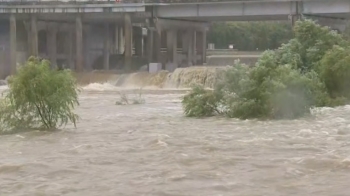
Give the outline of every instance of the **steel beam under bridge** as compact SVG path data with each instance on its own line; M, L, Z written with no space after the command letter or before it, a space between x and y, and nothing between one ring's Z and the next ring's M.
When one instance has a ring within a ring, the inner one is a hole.
M252 0L240 1L234 0L232 1L219 2L193 3L161 4L153 6L153 11L155 16L163 18L173 18L189 20L208 21L247 21L270 20L285 20L289 19L291 15L305 14L312 15L321 15L349 19L350 17L350 0L333 0L329 1L325 0L305 0L301 1L289 0Z

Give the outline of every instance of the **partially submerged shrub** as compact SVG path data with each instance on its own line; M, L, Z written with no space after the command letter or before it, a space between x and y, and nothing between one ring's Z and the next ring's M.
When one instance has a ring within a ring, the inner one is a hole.
M142 96L142 89L140 89L138 95L135 97L130 98L127 94L120 92L119 91L120 96L119 100L114 104L119 105L130 105L143 104L145 103L145 99Z
M195 85L197 86L193 86L192 90L189 94L185 95L182 101L182 103L184 110L185 115L189 117L205 117L212 116L216 113L218 113L218 101L217 97L213 91L204 89L202 86Z
M78 101L78 89L74 78L69 70L63 70L59 71L50 69L50 63L46 60L40 60L34 57L30 57L24 66L20 67L17 73L9 78L9 89L5 94L5 98L1 99L0 115L0 123L7 129L5 131L15 130L21 128L36 128L55 129L68 123L71 122L75 125L78 117L73 111L74 107L79 104Z
M350 98L350 90L347 89L350 85L350 70L349 43L338 34L327 27L322 27L309 19L304 21L298 21L294 29L295 38L274 51L265 51L254 68L250 69L246 66L237 63L226 71L215 87L213 92L219 92L219 96L212 96L216 98L211 99L208 93L199 89L195 89L183 99L189 99L183 105L187 116L201 116L213 115L214 107L208 107L211 106L222 105L223 111L222 113L229 117L245 119L254 118L297 118L309 113L311 107L333 106L346 103L346 100ZM198 112L193 112L189 115L189 111L200 111Z
M241 71L245 69L234 67L229 69L223 81L228 81L224 92L223 101L227 107L226 106L225 114L230 117L245 119L254 118L294 118L302 116L310 112L310 108L322 102L319 96L324 96L326 95L321 93L324 91L324 87L317 77L312 77L312 74L308 75L304 75L299 71L294 69L289 65L283 65L274 69L264 66L258 66L248 71ZM238 74L240 75L236 81L232 81L233 76L234 78Z

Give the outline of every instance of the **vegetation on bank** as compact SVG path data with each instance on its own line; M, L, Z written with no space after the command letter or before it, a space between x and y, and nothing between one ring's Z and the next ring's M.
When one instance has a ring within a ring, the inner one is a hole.
M344 39L341 35L331 30L327 27L323 27L310 20L306 20L297 22L293 30L294 37L287 43L275 50L265 51L257 63L255 67L251 68L238 62L223 72L218 77L218 81L213 90L206 90L199 86L194 87L192 91L184 97L182 102L185 116L196 117L210 116L220 114L229 117L244 119L257 118L264 119L297 118L310 113L310 108L326 106L335 106L345 104L350 98L350 91L348 87L350 84L350 43Z
M261 51L269 49L275 49L279 47L282 43L286 43L288 40L292 38L293 34L290 22L281 22L222 22L214 23L210 29L208 33L208 43L214 43L216 49L228 49L228 44L233 44L236 49L244 51L260 50Z
M11 76L8 81L9 89L5 92L4 97L0 99L0 133L4 133L15 132L30 129L38 129L53 130L71 122L75 125L79 117L73 112L74 107L79 104L78 99L78 88L75 79L69 70L54 70L50 68L50 62L46 60L41 60L34 57L30 57L24 66L20 67L15 75Z

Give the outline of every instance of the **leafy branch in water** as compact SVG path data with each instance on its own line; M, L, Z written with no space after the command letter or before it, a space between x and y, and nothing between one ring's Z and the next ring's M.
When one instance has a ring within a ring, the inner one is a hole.
M116 101L115 105L130 105L143 104L145 103L145 99L142 96L142 89L139 89L139 92L137 96L132 98L131 98L125 93L119 92L120 97L118 101Z
M190 117L195 116L199 117L213 115L219 106L221 108L220 113L229 117L245 119L256 118L271 118L275 119L286 118L298 118L310 113L310 108L316 107L341 105L347 102L350 97L350 91L347 89L350 84L350 44L340 35L326 27L322 27L311 20L298 21L294 29L294 33L295 37L275 51L265 51L258 61L255 67L251 68L238 62L219 75L218 81L214 88L215 95L210 93L199 87L193 88L191 92L185 96L182 102L185 115Z
M35 57L30 57L24 66L20 67L15 75L11 76L8 82L9 90L5 92L5 96L0 100L0 132L18 131L20 129L42 128L50 130L63 126L70 122L72 122L76 127L76 123L79 118L73 111L74 107L79 105L78 98L78 94L79 90L76 84L75 78L71 74L70 70L64 70L58 71L50 68L50 62L46 60L41 60Z

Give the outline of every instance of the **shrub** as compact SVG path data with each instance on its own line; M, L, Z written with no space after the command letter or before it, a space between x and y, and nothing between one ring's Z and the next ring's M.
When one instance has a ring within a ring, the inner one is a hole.
M192 112L190 116L197 116L212 115L215 107L220 104L223 109L222 113L229 117L245 119L254 118L297 118L310 113L310 107L334 106L344 104L350 97L350 90L347 89L350 85L350 59L349 55L350 51L349 43L342 36L326 27L322 27L311 20L306 20L297 22L294 28L294 33L295 37L275 51L267 51L262 54L255 66L251 69L244 65L237 63L226 71L216 84L213 92L219 92L217 97L210 98L210 94L202 90L196 89L188 95L195 104L187 104L184 111L201 111L199 112Z
M350 52L350 48L345 48L335 45L332 49L328 51L321 61L320 74L321 77L324 81L329 93L332 98L343 97L350 98L350 55L349 57Z
M29 128L37 128L54 129L67 124L68 122L72 122L75 126L78 117L73 111L74 107L79 104L78 99L78 89L74 78L69 70L63 70L59 71L50 69L50 65L49 61L39 59L34 57L30 57L24 66L20 67L17 73L9 78L9 89L2 101L0 122L6 125L7 129L16 129L24 127Z
M304 75L299 71L293 68L289 65L282 65L274 69L264 66L258 65L258 66L248 71L242 72L242 68L232 68L228 71L224 79L227 82L226 92L224 98L224 102L227 107L225 113L228 117L241 118L241 119L258 118L297 118L309 113L311 107L322 104L322 99L327 99L323 96L328 96L324 93L324 87L317 77L312 77L313 74ZM240 79L235 82L231 78L240 73Z
M187 117L205 117L212 116L216 113L220 113L218 111L218 103L219 103L218 99L216 95L213 91L204 89L202 86L195 85L197 86L193 86L192 90L189 94L185 95L182 101L183 109L184 107L184 112Z

